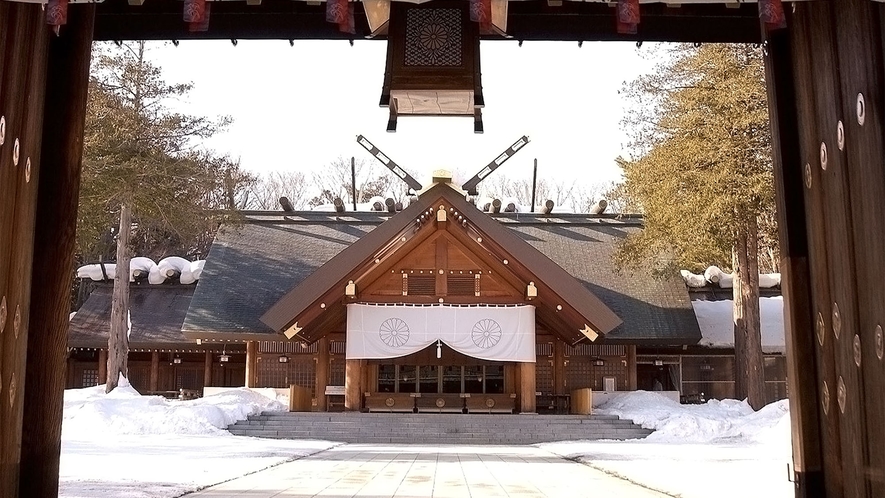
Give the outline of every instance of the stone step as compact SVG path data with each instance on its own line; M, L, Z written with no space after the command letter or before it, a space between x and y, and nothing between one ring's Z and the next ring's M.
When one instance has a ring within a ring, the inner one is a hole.
M337 413L306 413L272 412L253 416L229 426L229 431L235 435L272 438L305 439L322 439L352 443L391 443L400 444L415 443L438 444L527 444L552 441L586 439L623 439L642 438L653 432L637 426L628 420L620 420L615 416L545 415L496 415L361 413L357 412Z

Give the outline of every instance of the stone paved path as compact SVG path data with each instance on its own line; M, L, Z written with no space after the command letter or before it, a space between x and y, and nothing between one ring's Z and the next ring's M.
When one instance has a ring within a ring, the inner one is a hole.
M246 497L253 498L314 497L335 498L354 497L377 498L408 498L431 497L449 498L544 497L569 498L584 497L605 498L658 498L668 496L641 487L534 447L524 446L446 446L393 445L386 446L353 444L345 445L203 490L187 497Z

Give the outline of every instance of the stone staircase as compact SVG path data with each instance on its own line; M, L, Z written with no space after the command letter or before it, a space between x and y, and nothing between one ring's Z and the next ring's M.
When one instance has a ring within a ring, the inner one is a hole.
M440 444L489 444L498 445L527 444L567 440L630 439L643 438L653 432L615 416L593 415L511 415L362 413L358 412L330 413L266 412L229 426L229 431L235 435L285 439L319 439L351 443Z

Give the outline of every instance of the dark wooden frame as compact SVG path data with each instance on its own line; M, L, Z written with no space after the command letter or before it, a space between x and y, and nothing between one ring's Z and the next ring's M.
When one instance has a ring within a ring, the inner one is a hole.
M767 35L776 181L784 260L784 291L788 305L788 344L791 352L790 391L794 411L796 496L879 496L885 492L885 366L876 351L876 326L885 322L885 290L881 282L885 233L885 172L883 168L883 45L884 7L869 0L841 0L837 2L795 2L795 13L788 12L788 31ZM271 38L353 39L325 21L322 7L281 0L266 0L256 7L233 2L216 3L208 33L189 33L181 18L180 1L155 0L136 6L119 1L93 5L72 5L60 38L51 38L40 5L0 2L0 115L7 115L7 145L0 148L0 176L16 170L9 168L11 139L29 137L23 144L39 194L21 189L4 175L0 185L0 294L7 298L8 313L2 326L9 332L17 322L20 334L3 334L1 395L8 400L15 372L19 394L0 408L0 444L4 464L0 476L0 495L45 497L56 496L63 381L64 335L69 289L59 278L46 277L32 261L71 261L90 40L98 39ZM679 8L644 4L638 34L625 36L616 34L613 10L602 4L566 2L560 8L539 0L511 4L508 28L516 39L758 42L763 38L752 3L730 10L722 5L692 5ZM865 95L866 122L862 125L854 120L857 94ZM845 152L836 152L835 121L844 121ZM812 332L819 313L825 340L822 347ZM828 170L820 169L821 142L828 146ZM364 18L357 14L357 37L368 33ZM811 165L811 187L804 186L804 164ZM854 336L858 336L860 366L854 361ZM45 285L30 286L35 277Z

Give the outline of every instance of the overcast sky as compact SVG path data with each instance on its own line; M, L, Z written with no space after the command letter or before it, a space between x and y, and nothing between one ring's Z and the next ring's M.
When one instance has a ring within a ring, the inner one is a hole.
M235 47L228 41L182 41L178 47L168 44L156 47L151 54L162 67L168 82L194 81L195 87L185 104L189 112L207 115L229 114L235 120L228 130L209 141L206 146L240 159L245 168L258 172L294 169L305 171L317 169L339 157L372 158L354 139L361 133L422 182L436 168L448 168L470 177L521 136L527 134L532 142L495 173L530 179L533 159L539 160L539 177L558 182L575 180L587 185L618 180L621 174L614 161L627 137L619 124L625 104L618 93L623 83L650 69L652 62L642 58L633 43L604 43L540 42L490 41L481 44L482 80L486 104L483 114L485 134L475 135L471 118L400 118L397 133L385 132L388 110L378 106L385 65L386 41L357 40L352 47L345 41L296 41L293 47L286 41L240 40Z

